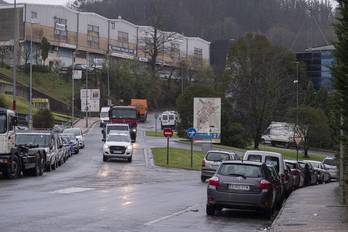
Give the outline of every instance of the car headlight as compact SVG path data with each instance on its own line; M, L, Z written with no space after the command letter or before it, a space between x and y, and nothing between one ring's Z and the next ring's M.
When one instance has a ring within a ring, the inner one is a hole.
M136 127L135 129L134 127L132 130L133 133L136 133L137 131Z
M107 149L109 149L110 146L106 144L104 144L104 148Z
M132 149L132 145L128 145L127 148L128 149L130 149L128 150Z

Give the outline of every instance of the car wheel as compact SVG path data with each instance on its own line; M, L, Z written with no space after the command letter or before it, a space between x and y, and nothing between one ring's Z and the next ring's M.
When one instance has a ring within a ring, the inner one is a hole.
M46 170L47 172L51 172L52 170L52 166L50 165L46 165Z
M75 154L79 154L79 149L77 149Z
M21 172L20 170L19 161L17 156L13 156L12 164L11 164L10 168L5 171L7 172L3 172L3 174L6 178L11 179L16 179L19 175L20 177Z
M215 214L216 206L217 205L207 204L206 207L206 214L212 216Z
M324 177L323 175L319 181L318 179L318 182L319 184L323 184Z
M207 178L208 177L202 176L201 175L201 180L202 182L206 182Z
M106 162L108 161L106 160L108 160L106 156L103 155L103 161Z
M130 162L132 162L132 156L128 157L127 161Z
M45 170L45 161L44 154L43 154L40 159L41 163L40 161L40 173L39 174L40 176L43 175L43 174Z

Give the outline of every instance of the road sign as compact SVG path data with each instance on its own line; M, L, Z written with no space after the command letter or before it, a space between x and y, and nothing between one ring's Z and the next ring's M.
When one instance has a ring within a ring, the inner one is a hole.
M293 137L294 141L297 147L301 142L302 142L303 138L304 137Z
M192 128L189 128L187 131L187 133L188 137L192 138L196 136L197 132L196 133L196 129Z
M173 132L172 129L168 128L167 128L165 129L164 129L163 133L164 137L169 138L173 136Z

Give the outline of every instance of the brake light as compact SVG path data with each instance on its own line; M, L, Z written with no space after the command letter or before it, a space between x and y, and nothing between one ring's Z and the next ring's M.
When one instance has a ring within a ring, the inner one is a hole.
M202 167L205 167L205 160L203 160L202 163Z
M290 171L294 174L293 175L297 176L298 174L299 176L299 172L296 170L294 170Z
M215 177L210 178L208 184L214 186L219 186L220 185L220 181L219 177L213 176Z
M271 183L269 181L265 180L261 180L259 186L260 189L271 189L272 187Z

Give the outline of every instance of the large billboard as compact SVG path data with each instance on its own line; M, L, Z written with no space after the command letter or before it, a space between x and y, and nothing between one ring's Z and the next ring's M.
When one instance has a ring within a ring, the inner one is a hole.
M197 133L194 139L195 142L216 143L221 143L221 98L194 98L194 127Z
M89 88L88 87L87 92L85 88L83 90L81 87L80 91L81 105L81 112L86 112L86 110L89 112L99 112L100 110L100 92L99 88Z

